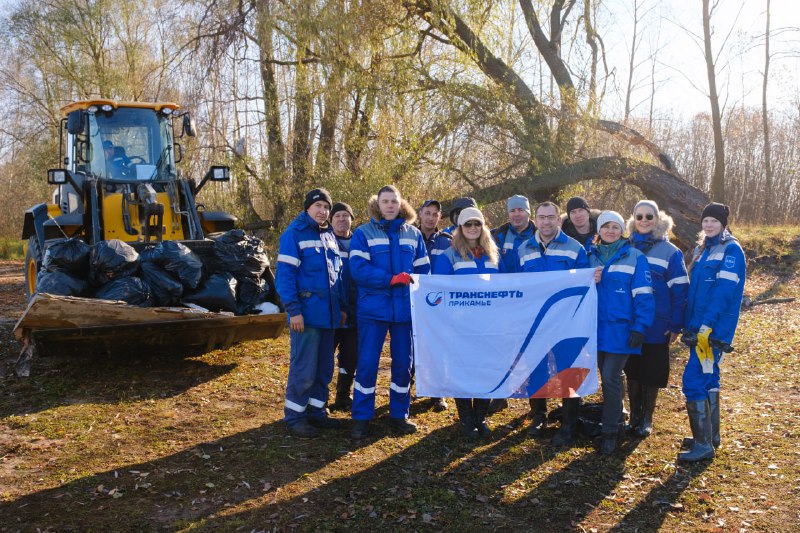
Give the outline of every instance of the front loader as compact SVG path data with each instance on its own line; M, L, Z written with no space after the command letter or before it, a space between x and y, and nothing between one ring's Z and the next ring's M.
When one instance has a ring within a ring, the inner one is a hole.
M173 103L122 102L99 99L74 102L61 109L59 160L63 166L48 171L47 182L55 187L51 202L36 205L26 211L21 236L27 242L25 265L25 284L30 306L15 327L15 335L23 340L28 359L34 353L62 353L70 351L134 349L207 350L245 340L278 337L287 319L285 314L233 316L217 313L201 313L185 308L141 308L89 298L60 297L37 293L36 282L49 243L68 238L78 238L91 245L103 240L120 239L140 251L150 244L162 241L179 241L198 255L205 263L213 264L214 242L205 238L209 234L233 229L237 218L227 213L207 210L195 200L208 181L225 182L230 180L228 166L212 166L200 182L182 176L176 165L182 159L183 149L175 138L195 135L194 122ZM272 291L272 302L280 308L271 271L268 267L262 276Z

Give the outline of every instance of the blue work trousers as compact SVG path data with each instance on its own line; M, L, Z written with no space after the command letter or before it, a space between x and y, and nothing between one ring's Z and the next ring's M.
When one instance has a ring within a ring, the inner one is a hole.
M301 334L290 330L290 359L284 413L284 419L287 425L292 426L308 416L325 416L324 409L329 397L329 385L332 379L334 364L334 329L306 327Z
M354 386L352 416L353 420L370 420L374 417L375 401L375 392L380 356L385 340L387 332L390 333L391 366L390 403L390 418L408 418L410 403L410 391L412 356L412 345L411 322L394 322L358 319L359 354Z
M708 398L708 392L714 390L719 390L720 384L720 372L719 363L721 351L712 348L714 358L713 373L704 373L699 359L696 353L695 347L690 347L690 355L684 370L683 377L683 392L688 402L702 401Z

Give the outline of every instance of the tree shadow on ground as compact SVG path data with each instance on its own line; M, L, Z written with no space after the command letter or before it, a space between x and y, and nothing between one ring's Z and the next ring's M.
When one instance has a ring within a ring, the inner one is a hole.
M74 357L48 357L36 359L30 377L22 378L8 375L0 381L0 418L15 415L31 414L59 406L86 403L113 403L124 401L165 398L178 395L195 386L215 379L235 369L236 364L211 364L198 359L188 359L181 356L150 354L133 356L98 356L86 355Z

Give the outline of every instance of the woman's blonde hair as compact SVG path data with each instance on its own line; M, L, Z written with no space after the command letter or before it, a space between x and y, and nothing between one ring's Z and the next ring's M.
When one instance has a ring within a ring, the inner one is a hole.
M478 240L478 244L482 247L484 253L492 263L498 263L499 257L499 251L497 246L492 238L488 227L484 224L481 225L481 234ZM452 245L463 259L475 259L462 232L462 226L459 225L454 232L453 237Z

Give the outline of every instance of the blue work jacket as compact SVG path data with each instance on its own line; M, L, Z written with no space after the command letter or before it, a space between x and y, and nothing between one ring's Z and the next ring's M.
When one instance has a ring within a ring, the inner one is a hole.
M517 251L522 243L533 237L536 229L532 221L528 225L522 232L518 232L508 223L504 224L498 228L492 230L492 236L500 250L501 260L504 264L506 273L520 272Z
M544 247L537 238L538 233L520 245L518 253L519 272L534 272L557 271L585 268L590 268L589 260L585 250L578 241L566 235L563 231L559 230L558 234Z
M485 253L479 258L471 258L464 259L455 247L451 247L438 257L432 269L432 274L453 275L479 274L488 273L490 274L503 272L503 264L500 260L496 263L490 262L488 257Z

